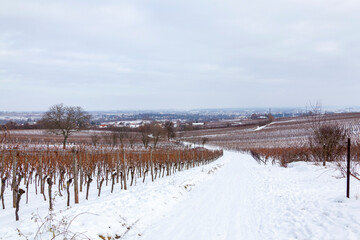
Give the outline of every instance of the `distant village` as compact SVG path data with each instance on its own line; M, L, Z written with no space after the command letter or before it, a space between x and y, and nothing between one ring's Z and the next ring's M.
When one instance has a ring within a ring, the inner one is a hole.
M306 109L296 108L287 108L273 109L259 108L257 109L218 109L202 110L180 111L114 111L88 112L91 116L91 124L93 128L98 128L102 129L109 128L128 128L135 129L155 121L162 125L167 121L172 121L175 127L203 128L204 126L209 127L226 126L242 125L253 120L267 120L271 114L271 118L282 118L300 116L306 113ZM0 125L4 125L6 124L11 128L36 128L37 123L41 119L44 112L0 112ZM338 110L335 112L345 112L350 110Z

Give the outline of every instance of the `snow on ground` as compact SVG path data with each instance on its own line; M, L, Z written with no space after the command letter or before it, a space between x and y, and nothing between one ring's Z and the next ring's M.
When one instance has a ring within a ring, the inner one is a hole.
M263 129L268 125L263 125L265 126L258 126L258 127L254 129L254 131L258 131Z
M180 203L175 211L171 212L159 222L146 230L141 239L360 239L360 201L356 200L359 195L359 184L354 181L352 189L353 193L350 200L345 198L345 179L337 179L332 176L338 173L331 170L309 164L303 162L290 164L288 169L272 166L260 166L252 160L250 156L237 153L225 152L224 158L229 160L216 175L190 193L187 200Z
M258 127L254 129L254 131L258 131L263 129L269 126L274 124L276 122L272 122L270 123L262 126L258 126Z
M54 209L55 220L60 221L64 219L67 224L71 222L68 235L69 239L76 233L83 233L83 235L91 239L100 239L98 235L115 237L120 236L124 239L132 239L148 227L155 221L160 220L167 212L176 207L176 204L184 200L192 189L203 182L214 177L214 173L228 160L224 159L220 161L215 161L210 164L179 172L171 176L158 179L151 183L151 176L147 176L144 184L141 179L137 179L137 185L130 187L125 191L120 189L120 184L116 184L114 192L110 193L110 184L106 187L104 182L101 196L97 197L98 192L94 181L91 185L89 200L85 200L85 193L80 193L80 204L75 205L73 198L73 189L71 192L71 207L66 208L66 196L61 197L57 196ZM25 193L22 197L19 214L21 219L16 223L15 218L14 209L11 208L12 196L10 189L6 189L5 194L6 210L1 210L0 221L0 239L16 239L21 238L17 229L24 235L30 239L34 238L48 213L48 202L45 202L42 195L35 195L35 191L32 186L29 195L29 204L25 204ZM59 231L63 231L66 226L53 221ZM51 233L44 233L40 239L51 239ZM54 192L58 188L53 185ZM77 239L82 239L80 235Z
M120 190L118 186L112 195L109 188L104 188L101 198L96 197L96 189L92 189L89 202L85 200L83 194L79 205L73 205L68 210L65 205L66 199L58 197L55 207L56 220L65 216L68 220L81 213L71 224L70 231L83 233L91 239L100 239L97 235L117 237L124 239L156 240L167 239L360 239L360 199L360 183L352 178L351 199L345 197L346 180L335 178L340 174L330 167L325 168L302 162L292 163L286 168L268 165L259 165L248 155L228 151L224 151L224 156L211 164L184 171L171 176L159 179L153 183L148 179L144 184L140 183L126 191ZM38 229L37 224L31 218L31 212L37 212L43 216L47 213L46 205L41 196L31 196L29 205L24 205L24 198L21 205L19 222L14 222L14 211L8 207L0 216L0 239L15 239L19 237L16 228L32 239ZM43 235L42 239L50 239L49 235ZM6 198L10 198L11 193L7 192Z

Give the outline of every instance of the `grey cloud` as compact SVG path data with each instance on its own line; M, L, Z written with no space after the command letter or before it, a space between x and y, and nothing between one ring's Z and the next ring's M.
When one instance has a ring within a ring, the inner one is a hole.
M265 106L303 106L311 100L323 99L323 105L353 105L357 98L359 70L358 58L360 51L358 44L360 36L357 30L358 15L360 3L353 0L339 1L333 0L245 1L167 1L163 0L147 1L56 1L10 1L0 0L0 91L0 110L30 110L47 109L48 105L60 102L81 105L87 109L138 109Z

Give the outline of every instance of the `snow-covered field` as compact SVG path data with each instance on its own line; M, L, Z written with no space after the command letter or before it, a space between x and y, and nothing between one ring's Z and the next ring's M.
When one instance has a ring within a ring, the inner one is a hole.
M83 233L75 239L81 239L86 236L90 239L102 239L98 236L126 239L252 239L360 239L360 184L353 178L351 182L351 199L345 198L345 178L335 178L340 174L330 167L326 168L302 162L292 163L286 168L268 165L258 165L250 156L239 153L224 151L224 156L211 164L184 171L155 181L138 182L137 186L131 187L127 191L116 189L110 194L110 185L102 190L102 196L98 199L95 183L88 201L81 195L80 204L67 208L65 197L57 197L55 203L54 220L63 220L63 224L53 221L57 230L62 231L71 223L67 231L69 239L74 233ZM43 219L48 214L47 204L40 195L30 194L30 202L26 206L24 195L20 205L20 221L15 222L14 210L9 206L0 214L0 239L25 239L21 234L33 239L42 223L39 216ZM42 233L40 239L51 239L52 234ZM6 191L7 203L11 197L10 192ZM41 232L49 228L46 222ZM64 239L62 234L58 239Z

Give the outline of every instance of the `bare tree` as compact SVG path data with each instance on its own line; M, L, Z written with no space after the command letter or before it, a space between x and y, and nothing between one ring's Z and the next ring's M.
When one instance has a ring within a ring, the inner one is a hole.
M308 122L310 123L311 129L310 129L312 133L315 129L317 129L322 125L327 122L328 122L328 119L327 119L325 114L322 114L322 107L320 102L318 102L314 105L313 106L310 102L310 109L306 111L308 112L306 114Z
M0 142L3 143L7 141L10 137L10 132L7 126L5 125L6 126L1 127L3 126L0 126L0 133L1 131L0 138Z
M175 143L179 145L179 143L180 145L183 139L184 135L184 133L183 132L179 132L177 135Z
M50 107L48 111L43 115L42 122L44 125L44 127L48 129L48 132L57 135L63 135L63 147L65 150L68 137L73 133L84 129L88 126L90 119L90 115L86 112L80 107L75 106L66 106L62 104L57 104Z
M171 121L166 121L164 125L168 140L168 141L172 138L176 136L175 132L174 123Z
M125 139L128 137L128 133L124 130L126 129L120 128L116 131L118 131L117 134L121 147L123 148L125 143Z
M151 137L150 139L151 129L150 124L146 124L148 123L145 124L139 128L139 130L141 133L141 140L145 148L147 148L149 144Z
M153 141L153 148L155 149L158 142L160 138L164 133L164 131L160 124L155 122L151 124L150 129Z
M127 135L127 139L131 148L133 148L136 142L137 142L138 136L137 137L136 133L132 133L134 134L129 134Z
M150 140L150 139L149 135L143 132L140 134L142 134L141 139L144 146L146 148L148 147Z
M313 130L313 134L310 137L309 141L311 150L314 158L319 161L322 159L323 161L323 165L325 166L327 161L334 161L339 159L343 155L345 148L344 146L347 135L346 129L338 123L334 122L332 123L326 123L319 125L319 127Z
M116 132L112 132L108 134L104 134L103 136L103 140L113 148L118 144L118 139L119 137L117 133Z
M327 161L336 161L343 155L344 151L344 147L345 141L347 137L347 131L345 127L335 120L330 120L326 114L322 114L321 106L318 102L315 106L311 106L312 109L307 114L310 125L310 135L308 140L313 158L317 161L323 161L323 165L325 166Z
M267 115L269 123L273 122L274 120L275 122L275 117L270 113Z
M209 139L206 137L202 137L201 140L201 142L203 146L204 148L204 146L208 141Z
M97 134L92 134L90 137L92 142L95 147L96 145L99 141L100 140L100 136Z

